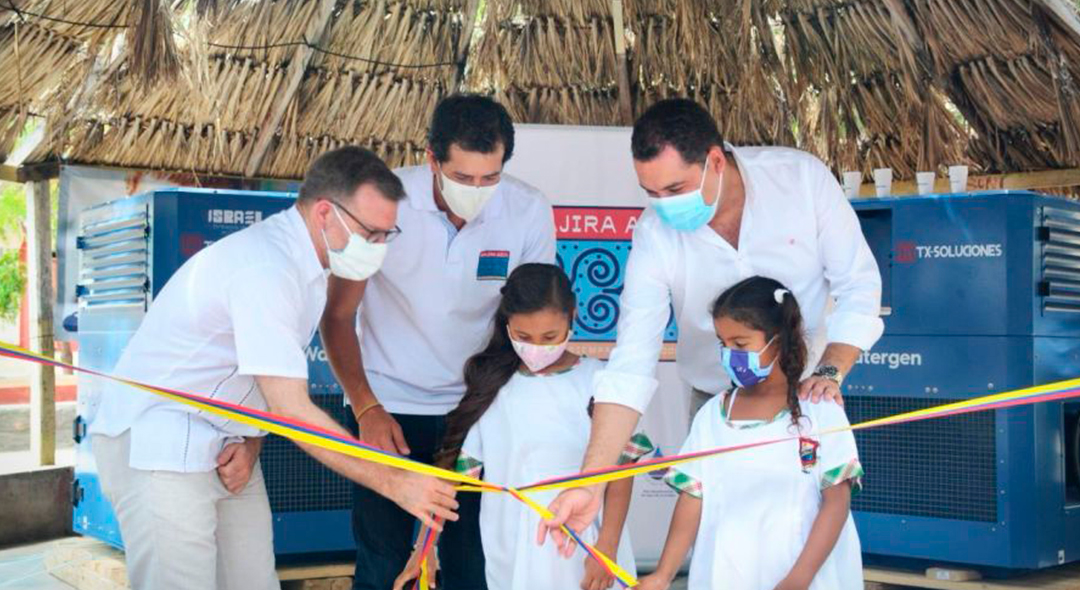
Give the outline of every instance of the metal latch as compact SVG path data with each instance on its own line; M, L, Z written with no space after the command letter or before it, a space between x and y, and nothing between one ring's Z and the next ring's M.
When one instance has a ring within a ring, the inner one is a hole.
M77 415L73 422L73 439L76 444L80 444L86 436L86 422L81 417L81 415Z
M84 498L84 489L79 484L78 478L74 478L72 482L71 499L73 507L77 507Z

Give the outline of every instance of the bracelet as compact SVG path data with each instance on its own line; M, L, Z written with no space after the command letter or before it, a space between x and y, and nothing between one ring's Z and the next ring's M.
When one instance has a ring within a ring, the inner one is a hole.
M377 407L382 407L382 403L375 401L363 407L360 411L355 414L355 419L358 423L365 414L371 410Z

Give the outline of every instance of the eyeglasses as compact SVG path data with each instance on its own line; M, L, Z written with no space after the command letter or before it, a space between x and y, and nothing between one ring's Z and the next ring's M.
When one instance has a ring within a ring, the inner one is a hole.
M351 219L367 234L365 238L368 243L390 243L402 233L401 227L395 225L394 229L386 230L373 229L361 221L354 215L343 205L334 200L328 200L341 211L343 212Z

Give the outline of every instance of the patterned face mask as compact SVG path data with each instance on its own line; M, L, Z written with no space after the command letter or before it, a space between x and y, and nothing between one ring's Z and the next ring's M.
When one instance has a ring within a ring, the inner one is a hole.
M769 376L776 362L764 367L761 366L761 355L775 340L775 335L760 351L735 350L725 346L721 346L721 362L725 370L734 384L743 388L751 387L759 383Z

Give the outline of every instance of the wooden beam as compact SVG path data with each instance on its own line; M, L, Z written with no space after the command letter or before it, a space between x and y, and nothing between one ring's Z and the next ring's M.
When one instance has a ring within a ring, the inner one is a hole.
M312 48L306 45L301 45L296 48L288 67L288 80L284 92L279 96L259 128L259 133L253 145L244 173L245 177L252 177L257 173L289 105L293 101L302 82L314 52ZM321 43L334 11L336 0L321 0L319 5L305 32L305 39L314 44Z
M1062 0L1036 0L1036 4L1042 5L1044 9L1055 18L1058 22L1072 33L1074 37L1080 40L1080 17L1077 16L1075 8L1070 6Z
M15 183L28 183L53 179L59 177L60 165L58 161L51 161L34 164L30 164L21 166L4 165L0 165L0 180Z
M52 266L51 197L47 179L26 183L27 220L27 263L30 345L32 351L51 357L54 353ZM31 453L40 465L54 465L56 441L55 392L55 372L53 367L34 364L30 390Z
M624 16L624 9L622 0L611 0L612 24L612 32L614 39L616 74L617 72L618 95L621 121L623 125L631 125L633 121L633 115L631 91L629 77L629 65L627 61Z
M1080 168L1065 169L978 176L969 176L968 181L968 191L997 190L1041 190L1067 187L1080 186ZM915 181L899 181L892 184L891 195L913 195L918 193ZM938 176L935 182L934 193L950 193L949 178ZM859 193L860 197L876 197L875 184L869 183L861 185Z
M0 166L0 181L12 182L13 183L19 182L18 177L18 167L4 164Z

